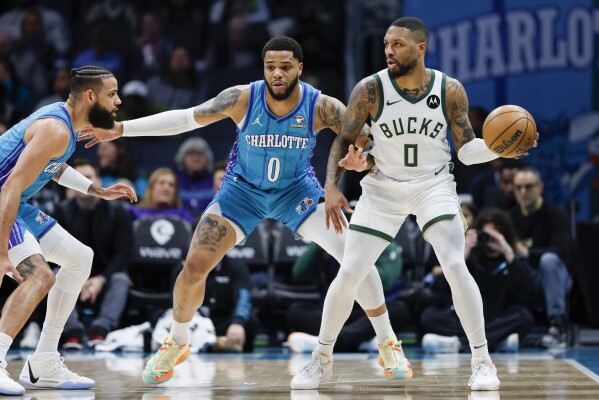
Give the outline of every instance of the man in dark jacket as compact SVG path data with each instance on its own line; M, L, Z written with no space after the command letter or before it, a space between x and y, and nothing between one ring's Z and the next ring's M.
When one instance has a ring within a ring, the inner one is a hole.
M572 284L565 262L570 242L566 213L557 206L544 200L542 195L543 189L543 183L539 171L533 168L525 168L518 171L514 177L513 185L516 201L518 205L511 210L511 216L520 241L516 246L516 251L529 259L535 271L536 290L543 293L545 298L546 312L549 325L547 333L542 339L542 344L548 348L565 347L566 298Z
M527 259L517 254L515 250L516 236L509 215L500 209L488 208L482 211L475 221L475 229L470 229L466 232L465 249L465 257L468 268L480 289L484 306L485 328L489 348L494 351L518 351L519 341L533 328L534 320L529 311L515 300L518 293L530 291L533 285L531 269ZM425 280L434 292L446 298L448 304L443 307L432 305L423 310L420 320L421 329L425 334L422 340L422 346L425 351L433 353L442 352L456 352L461 348L468 349L467 341L457 315L451 304L451 293L446 280L440 271L433 271Z
M78 307L92 308L97 311L88 335L88 346L93 347L104 339L107 333L116 328L124 308L130 283L127 271L130 260L133 237L131 216L118 202L111 202L90 196L76 193L70 198L59 204L53 217L77 239L93 249L94 257L90 276L84 284L78 302ZM83 344L84 326L79 319L76 307L66 322L63 337L65 341L63 345L65 349L81 349ZM100 184L98 168L86 160L78 160L72 165L76 170L96 184Z

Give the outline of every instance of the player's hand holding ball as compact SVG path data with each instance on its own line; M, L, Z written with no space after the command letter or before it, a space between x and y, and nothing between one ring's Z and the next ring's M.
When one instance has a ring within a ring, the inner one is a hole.
M537 146L538 135L535 121L529 112L525 109L516 105L503 105L493 110L486 118L482 128L483 138L488 148L500 157L507 158L518 158L527 155L530 148Z

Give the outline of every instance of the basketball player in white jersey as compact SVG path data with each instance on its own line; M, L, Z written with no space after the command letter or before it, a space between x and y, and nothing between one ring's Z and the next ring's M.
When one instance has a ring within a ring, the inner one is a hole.
M341 130L332 147L329 159L325 192L327 227L331 221L338 233L346 226L340 207L347 207L347 201L337 187L343 170L377 166L361 182L363 191L351 219L340 270L326 296L319 337L320 343L331 343L336 339L351 310L357 287L369 271L364 267L372 264L396 235L407 215L414 214L424 236L433 247L452 290L455 309L470 343L472 354L472 375L469 384L472 390L498 390L500 383L488 353L481 296L478 287L467 269L464 258L464 226L450 163L450 150L445 131L450 128L454 145L460 159L465 164L482 163L498 158L485 145L482 139L476 139L468 119L468 99L461 83L440 72L425 68L424 61L429 36L427 26L417 18L399 18L389 27L384 38L385 52L388 68L362 80L353 90L347 110L342 120ZM342 160L348 149L347 143L354 143L363 126L370 118L373 147L366 162L360 160L361 149L356 152L351 145L349 155ZM312 370L315 379L326 371L327 365Z

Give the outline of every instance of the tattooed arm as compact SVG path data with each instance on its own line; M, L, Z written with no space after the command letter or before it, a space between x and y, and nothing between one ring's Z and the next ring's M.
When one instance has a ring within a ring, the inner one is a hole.
M476 138L468 118L468 99L465 90L459 81L448 77L446 83L446 102L447 112L449 119L449 126L455 150L460 161L466 165L482 163L496 159L498 156L489 150L482 139Z
M245 114L249 97L249 85L231 87L224 90L215 97L195 107L193 111L194 120L200 125L205 126L226 118L232 118L237 124L241 121Z
M163 136L174 135L190 131L208 125L226 118L232 118L237 124L242 120L247 107L247 103L249 95L249 85L244 86L237 86L226 89L213 98L193 108L169 111L137 119L115 123L114 127L108 130L92 127L81 130L78 140L91 140L85 144L86 149L98 143L116 139L122 136L128 137L147 136Z
M339 134L341 127L341 121L346 111L346 107L342 102L335 98L325 95L321 95L318 100L315 111L315 117L314 130L319 131L324 128L329 128L337 134ZM367 145L369 140L368 136L370 131L367 125L365 125L355 143L356 147L364 149Z
M449 126L456 154L463 145L476 138L468 117L468 99L464 88L460 82L453 78L447 77L446 86L446 102L447 112L449 119Z
M338 186L343 173L343 168L339 167L338 163L343 157L347 153L349 145L355 143L358 138L363 132L367 135L365 125L368 119L378 102L378 90L374 78L368 77L359 82L353 89L347 109L343 117L340 131L332 145L328 159L326 180L325 187Z
M342 159L347 153L349 148L358 138L363 131L369 117L377 105L378 99L377 85L373 77L368 77L359 82L353 89L347 109L342 119L340 131L332 145L328 161L325 188L326 226L328 230L331 221L336 232L341 233L343 228L347 228L347 222L341 208L351 213L347 200L339 190L338 186L344 170L339 164Z

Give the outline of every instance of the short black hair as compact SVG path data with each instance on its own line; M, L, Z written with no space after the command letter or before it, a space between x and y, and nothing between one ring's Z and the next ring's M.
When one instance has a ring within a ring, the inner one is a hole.
M413 33L415 33L419 36L419 41L425 42L428 46L429 38L429 32L428 28L425 23L421 20L417 18L413 17L403 17L394 21L391 25L397 27L402 27L407 29Z
M303 62L303 52L301 47L297 41L289 37L285 36L280 36L271 39L264 45L262 53L262 59L264 60L265 55L267 51L290 51L293 53L293 57L301 63Z
M103 80L114 77L114 74L108 70L101 67L93 66L83 66L83 67L71 69L71 74L70 91L74 94L78 94L83 92L88 89L92 89L96 94L102 86Z

